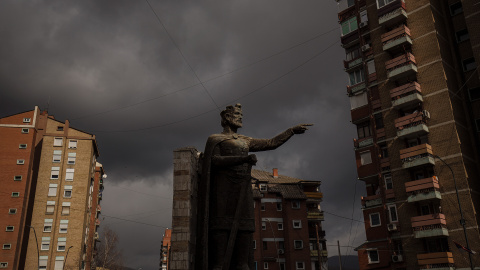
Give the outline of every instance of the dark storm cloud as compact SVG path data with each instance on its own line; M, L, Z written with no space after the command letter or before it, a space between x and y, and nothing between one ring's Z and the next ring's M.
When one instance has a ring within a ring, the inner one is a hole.
M108 175L102 211L104 215L129 218L160 226L171 226L172 150L186 146L194 146L202 151L208 134L221 131L218 108L230 102L241 102L244 108L244 127L240 132L253 137L271 137L289 127L302 122L316 124L304 135L295 137L276 151L259 154L258 169L269 170L277 166L281 174L321 181L324 194L323 210L351 217L356 192L354 219L362 219L359 201L364 189L363 182L355 186L356 176L352 140L356 136L350 123L349 106L345 88L346 80L341 61L345 55L339 44L339 31L327 32L337 27L336 3L332 1L171 1L148 0L168 32L168 34L145 1L0 1L0 117L31 109L36 105L46 108L60 120L70 119L73 127L96 134L101 154L99 161L103 163ZM158 269L159 247L163 228L105 218L104 224L108 224L119 233L128 266L146 269ZM344 245L355 236L356 222L350 235L351 221L326 214L325 228L329 245L338 240ZM361 223L354 244L360 244L364 238ZM329 247L331 256L337 252ZM204 84L200 86L197 76Z

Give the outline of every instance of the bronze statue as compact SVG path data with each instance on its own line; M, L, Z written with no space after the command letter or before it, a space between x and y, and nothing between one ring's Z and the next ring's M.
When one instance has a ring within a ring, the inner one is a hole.
M248 270L253 269L253 233L255 229L255 224L253 208L253 198L251 186L251 167L257 163L257 157L249 152L272 150L280 146L294 135L304 133L311 124L303 124L290 128L271 139L257 139L237 134L237 130L242 127L242 112L240 103L233 106L228 106L221 113L223 132L219 134L213 134L208 139L203 157L202 172L199 185L199 202L198 236L196 258L197 269L213 270Z

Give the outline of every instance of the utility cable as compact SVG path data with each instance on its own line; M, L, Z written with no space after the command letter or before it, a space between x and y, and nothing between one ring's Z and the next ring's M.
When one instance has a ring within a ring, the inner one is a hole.
M324 212L331 215L345 219L355 221L357 222L366 224L367 222L354 219L338 215L324 210L322 211Z
M136 221L127 219L125 219L117 217L105 215L103 214L104 217L116 219L130 222L135 223L136 223L144 225L153 226L153 227L166 228L164 229L168 228L168 227L152 224L141 222Z

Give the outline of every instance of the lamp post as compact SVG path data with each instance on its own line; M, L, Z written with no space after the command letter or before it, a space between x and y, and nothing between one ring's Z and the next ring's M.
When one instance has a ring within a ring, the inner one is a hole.
M460 223L462 225L464 233L467 250L468 248L470 251L468 240L465 224L466 223L464 218L463 213L461 206L458 190L456 182L454 173L451 167L441 158L437 155L434 155L435 158L437 158L450 169L454 183L457 199L458 204L459 208L460 216L461 216ZM472 259L471 254L472 253L468 252L469 257L470 265L471 270L474 270L473 262Z
M35 229L34 227L30 225L25 225L28 227L33 229L36 242L37 254L37 264L38 264L37 268L39 268L40 264L39 266L40 259L39 254L38 241Z
M70 246L67 251L63 265L62 269L65 269L65 266L67 259L69 251L73 246Z

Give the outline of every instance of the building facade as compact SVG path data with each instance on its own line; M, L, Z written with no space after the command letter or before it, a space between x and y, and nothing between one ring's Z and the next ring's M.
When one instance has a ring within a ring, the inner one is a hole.
M94 234L90 233L92 229L92 216L97 216L98 189L103 169L95 170L102 165L97 163L98 151L94 135L89 134L71 127L68 120L64 123L56 120L45 112L40 112L36 106L35 110L2 118L0 124L2 150L0 163L2 167L1 184L9 189L1 195L2 207L6 208L1 215L8 214L1 222L7 222L5 231L0 231L3 248L0 253L0 268L9 269L62 269L66 260L65 269L86 269L93 257ZM9 197L6 193L13 193Z
M287 269L306 270L320 269L321 264L323 269L327 269L327 255L325 235L321 222L325 219L320 206L322 195L319 191L321 181L307 181L295 178L279 175L275 168L272 173L252 169L252 178L256 182L253 186L255 222L254 245L254 257L256 269L283 270Z
M479 153L480 121L480 70L476 67L480 60L480 3L473 0L451 0L439 1L417 0L340 0L338 15L342 33L341 42L346 54L344 67L350 78L347 90L351 103L351 117L358 130L358 138L354 139L355 153L359 180L365 182L367 196L362 198L362 203L367 241L357 248L361 269L469 269L473 265L479 268L480 262L463 250L456 248L455 242L479 252L480 242L478 213L480 205Z
M171 247L171 229L166 228L165 231L161 244L161 249L160 270L168 270L169 268L170 249Z

